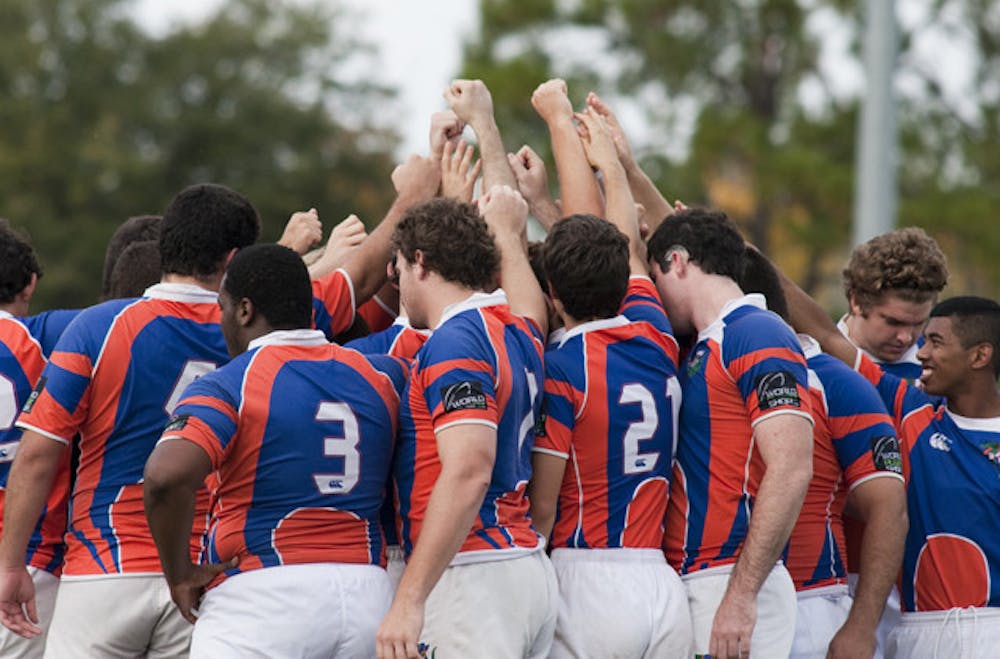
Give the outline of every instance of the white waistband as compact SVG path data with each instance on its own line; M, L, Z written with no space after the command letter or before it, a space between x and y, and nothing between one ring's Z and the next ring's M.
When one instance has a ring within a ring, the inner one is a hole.
M917 625L927 623L939 623L949 619L964 620L968 619L981 620L991 620L1000 619L1000 607L956 607L948 610L932 611L902 612L901 624L910 624Z
M845 584L834 584L821 587L796 591L797 599L802 600L819 596L834 597L849 596L849 587Z
M686 582L693 581L703 577L707 577L728 576L732 571L735 565L735 563L710 567L683 575L681 575L681 579ZM785 570L783 561L779 560L772 569L772 574L777 567Z
M612 548L590 549L568 548L554 548L551 555L552 559L567 562L634 562L666 564L666 560L662 551L658 549L626 548Z

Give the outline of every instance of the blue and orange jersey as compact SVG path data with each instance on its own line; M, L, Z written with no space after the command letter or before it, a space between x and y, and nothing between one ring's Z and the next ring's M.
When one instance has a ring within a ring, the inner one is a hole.
M371 333L377 333L387 329L394 323L398 315L396 311L383 302L378 295L374 296L360 305L357 311L357 315L363 319Z
M496 458L489 487L469 533L453 563L500 559L537 549L541 540L530 524L525 489L531 473L530 454L534 439L535 423L540 413L543 343L536 325L510 312L505 293L499 289L492 294L478 293L446 309L441 321L417 355L416 364L402 401L399 438L394 470L400 508L402 548L408 557L417 542L429 499L441 469L435 433L459 424L481 424L497 430Z
M536 437L534 450L567 460L551 540L552 548L660 548L676 439L676 420L680 405L680 387L676 375L677 346L653 284L647 277L632 277L620 315L581 324L566 332L557 344L548 346L545 353L544 433Z
M6 312L0 311L0 520L2 515L8 476L19 446L22 430L14 425L20 409L28 400L41 375L56 341L70 321L77 315L78 311L53 311L18 320ZM62 457L42 513L28 542L26 564L57 574L61 571L65 546L63 540L67 522L67 510L70 479L70 454L66 451Z
M857 370L876 387L895 422L901 443L903 472L906 478L909 525L904 551L900 588L902 610L907 611L941 611L953 608L1000 606L1000 439L1000 418L967 418L949 411L946 400L930 396L905 380L881 370L877 364L859 352Z
M323 331L329 341L333 341L334 337L350 328L354 321L355 313L357 308L353 284L347 272L341 268L321 278L312 282L313 298L313 320L315 328Z
M839 360L821 352L819 345L810 337L799 335L809 370L811 405L814 422L813 473L800 513L790 537L785 562L798 591L846 583L846 543L842 516L847 497L853 488L871 479L885 476L902 480L899 445L894 426L878 393L870 383Z
M680 575L736 562L746 535L756 493L764 471L764 463L753 443L753 428L762 420L776 414L799 414L811 422L806 364L796 335L778 316L767 310L762 296L753 294L731 301L723 309L719 318L702 331L680 370L683 398L680 415L678 449L667 512L664 548L667 559Z
M427 340L430 335L429 330L419 330L412 327L409 323L407 318L400 316L388 328L348 342L345 346L367 355L388 355L410 359L414 358L419 350Z
M195 379L229 360L219 323L220 315L216 293L195 286L176 284L158 284L147 290L144 298L109 301L82 311L61 337L36 389L38 395L26 404L17 424L68 445L78 433L80 456L72 498L64 576L105 574L160 572L158 556L148 529L143 508L142 479L144 465L185 386ZM200 551L204 527L192 533L192 552ZM206 519L208 491L201 493L199 519Z
M363 357L360 353L327 342L322 332L314 330L275 331L251 342L248 350L227 365L189 385L162 438L190 440L205 451L218 475L218 499L209 536L207 560L221 563L239 555L239 566L228 571L230 575L262 567L323 562L385 565L384 543L379 518L391 465L400 397L409 369L404 360L382 356Z

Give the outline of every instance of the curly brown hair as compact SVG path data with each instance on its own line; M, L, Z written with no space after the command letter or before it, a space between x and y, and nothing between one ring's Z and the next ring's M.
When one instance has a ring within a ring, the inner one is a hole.
M908 227L880 235L856 247L851 254L849 261L842 274L844 291L849 303L853 300L864 314L874 305L880 302L883 294L891 293L908 302L921 303L933 301L947 283L948 273L945 256L935 240L918 227Z
M446 281L459 283L473 290L491 291L496 287L500 265L500 254L485 220L480 216L475 206L443 197L439 197L408 209L395 229L392 240L393 252L399 251L408 262L414 263L416 250L421 250L424 268L439 274Z

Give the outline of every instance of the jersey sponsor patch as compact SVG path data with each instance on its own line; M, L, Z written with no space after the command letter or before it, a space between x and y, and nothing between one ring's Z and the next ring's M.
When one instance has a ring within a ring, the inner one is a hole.
M172 417L164 429L164 433L169 432L176 432L185 428L191 415L185 414Z
M26 414L30 413L32 408L44 389L47 379L45 375L39 377L39 379L36 385L28 397L23 407L22 412Z
M794 375L788 371L777 371L760 375L756 380L754 386L758 401L758 407L762 412L775 408L789 406L800 407L801 403L796 381Z
M475 409L484 411L488 408L486 396L483 392L481 383L474 381L463 381L441 388L440 392L445 414L455 411Z
M902 463L900 446L898 440L895 436L887 435L875 437L871 439L871 451L875 468L881 471L886 471L902 475Z

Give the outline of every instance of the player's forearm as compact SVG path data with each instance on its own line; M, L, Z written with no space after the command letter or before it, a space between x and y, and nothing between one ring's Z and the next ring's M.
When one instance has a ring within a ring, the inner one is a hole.
M344 266L351 279L354 288L356 305L359 306L373 296L385 283L387 278L386 265L391 257L391 239L396 227L409 208L425 201L431 198L413 194L398 195L380 224L375 228L358 248ZM332 272L326 276L334 276Z
M899 573L908 525L905 491L901 483L897 484L890 481L891 477L885 477L887 487L881 489L877 498L873 497L868 505L857 511L865 522L865 530L861 542L859 562L859 579L855 592L852 607L845 625L850 625L874 631L881 617L889 593Z
M746 595L756 595L778 560L787 542L802 505L811 476L811 461L804 465L795 459L768 465L761 481L755 501L744 545L730 577L728 589Z
M144 483L144 507L150 531L156 545L164 575L169 583L174 584L179 582L190 570L192 564L190 554L190 540L195 507L196 491L181 483L160 482L147 477Z
M600 217L604 216L604 204L598 184L588 160L582 143L570 115L551 120L548 124L555 163L560 186L560 195L564 217L575 214L590 214Z
M7 568L24 567L28 543L43 509L54 480L62 452L68 449L63 445L31 431L26 431L23 435L16 457L9 474L5 492L2 536L0 540L0 566Z
M471 125L477 138L482 163L483 185L483 190L489 190L498 185L506 185L518 190L517 181L511 169L498 127L492 115L478 120Z
M673 214L673 208L663 196L649 177L633 159L623 163L634 200L643 205L646 211L646 222L649 226L650 232L654 231L665 218Z
M523 317L532 319L538 325L543 337L547 334L548 315L543 292L535 276L528 258L523 238L519 236L498 233L496 240L501 256L501 285L507 294L509 306L512 312Z
M396 593L396 599L419 605L424 603L443 573L465 541L481 506L489 484L490 474L475 470L453 470L443 467L431 494L417 542L409 559Z
M546 232L551 230L552 226L562 218L561 214L559 209L550 196L546 195L538 198L526 199L529 205L529 210L531 214L539 223Z
M648 264L646 260L645 245L641 239L639 233L635 202L629 187L627 177L624 169L620 163L616 162L601 168L601 173L604 179L607 206L606 219L612 223L627 237L629 242L630 268L632 274L648 274Z

